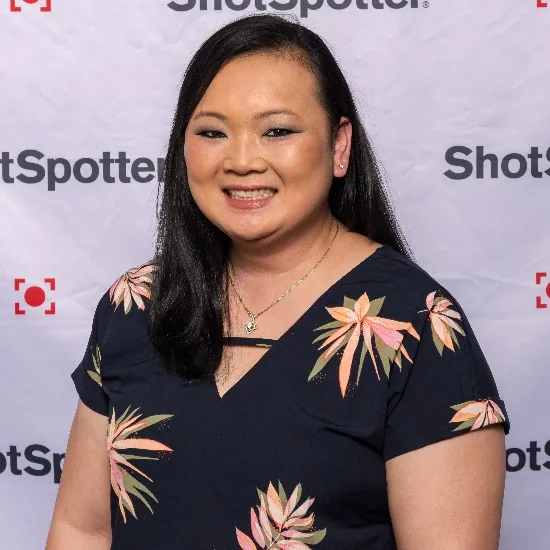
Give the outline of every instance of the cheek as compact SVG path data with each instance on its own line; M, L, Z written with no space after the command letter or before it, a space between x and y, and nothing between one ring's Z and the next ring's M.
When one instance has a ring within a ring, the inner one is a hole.
M184 153L186 164L189 189L194 200L198 207L209 220L216 225L216 212L220 210L220 206L218 201L222 200L223 196L217 197L219 190L215 182L216 175L215 162L210 158L205 148L196 143L196 140L192 139L188 142L186 141L184 148Z
M206 148L201 146L200 142L193 137L185 142L184 149L184 153L189 179L193 179L199 184L201 179L208 175L212 171L213 161Z
M212 179L205 175L202 179L189 175L188 178L190 192L195 202L201 211L212 221L217 217L215 213L220 211L220 202L223 198L216 186L211 184Z
M186 163L189 186L192 194L196 202L200 205L199 203L206 200L206 196L218 189L215 184L217 162L208 151L205 147L201 147L199 142L191 138L190 142L186 142L184 149L184 154Z
M208 185L208 177L200 180L189 177L188 179L190 192L198 208L209 221L224 232L224 227L222 221L224 218L223 210L224 200L223 194L216 189L212 185Z
M283 147L279 152L281 162L297 167L302 166L310 166L315 165L322 161L326 160L327 150L327 146L322 140L313 137L312 133L297 139Z
M280 168L282 178L287 184L290 191L294 190L305 197L312 197L312 195L325 195L328 191L332 178L332 159L331 152L327 150L326 144L317 140L306 140L294 147L290 148L278 158L277 164Z

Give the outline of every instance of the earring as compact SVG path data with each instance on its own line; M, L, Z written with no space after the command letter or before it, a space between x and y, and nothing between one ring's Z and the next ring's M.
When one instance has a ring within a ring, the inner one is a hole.
M343 164L339 164L339 168L342 169L344 168L344 165Z

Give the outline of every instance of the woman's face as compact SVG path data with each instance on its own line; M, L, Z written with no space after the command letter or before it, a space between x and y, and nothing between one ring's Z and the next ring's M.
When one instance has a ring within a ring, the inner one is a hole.
M340 129L333 147L327 115L317 100L313 75L298 62L290 58L266 54L257 54L231 60L216 75L193 114L186 129L184 150L191 193L202 212L218 227L232 239L251 241L277 236L314 221L328 214L328 195L333 176L343 177L347 168L351 142L351 124L345 124ZM340 161L346 168L338 168Z

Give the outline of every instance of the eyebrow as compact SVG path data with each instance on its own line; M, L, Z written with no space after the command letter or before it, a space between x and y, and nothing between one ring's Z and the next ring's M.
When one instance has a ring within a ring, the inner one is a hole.
M253 119L259 119L278 114L286 114L294 116L299 116L294 111L286 109L274 109L270 110L254 113L252 116ZM191 120L195 120L201 117L212 117L217 118L223 121L227 120L226 116L218 112L214 111L201 111L194 116Z

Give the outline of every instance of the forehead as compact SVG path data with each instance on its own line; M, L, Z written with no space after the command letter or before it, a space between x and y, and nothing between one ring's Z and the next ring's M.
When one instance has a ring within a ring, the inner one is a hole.
M288 108L304 116L311 115L320 109L317 98L316 84L312 73L299 61L289 55L253 54L233 59L221 68L210 84L195 111L216 110L230 116L234 113L243 115L271 108Z

